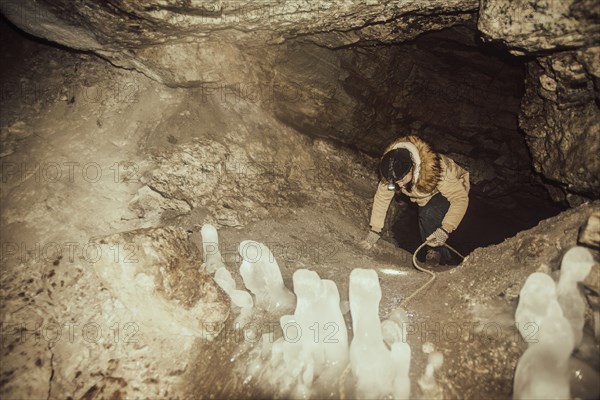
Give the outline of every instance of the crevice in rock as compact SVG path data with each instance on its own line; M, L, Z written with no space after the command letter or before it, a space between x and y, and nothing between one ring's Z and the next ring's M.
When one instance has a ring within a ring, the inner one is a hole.
M169 194L169 193L160 190L153 185L149 183L150 184L147 184L148 188L160 195L162 198L167 199L171 199L175 198ZM184 196L180 196L174 200L179 200L184 202L189 206L190 210L194 210L194 206L190 200Z
M48 342L48 349L51 355L50 358L50 365L51 371L48 383L48 391L47 400L50 400L52 395L52 387L55 373L54 364L54 357L55 357L54 353L52 349L52 344Z

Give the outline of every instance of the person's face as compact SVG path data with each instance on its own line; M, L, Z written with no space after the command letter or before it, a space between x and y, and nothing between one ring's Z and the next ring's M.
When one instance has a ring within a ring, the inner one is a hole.
M411 168L407 174L400 180L398 180L395 182L399 187L401 189L403 188L411 182L413 175L413 169Z

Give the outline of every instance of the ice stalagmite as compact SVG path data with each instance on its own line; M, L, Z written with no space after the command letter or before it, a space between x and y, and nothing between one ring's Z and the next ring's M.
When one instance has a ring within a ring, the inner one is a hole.
M391 348L392 345L397 342L401 342L403 338L402 337L403 335L401 326L394 321L390 320L385 320L381 322L382 337L385 343Z
M341 371L346 365L349 358L347 328L340 306L340 296L336 285L333 280L321 280L324 291L323 312L322 310L324 323L322 327L322 338L324 344L325 358L328 367Z
M443 354L437 351L434 351L428 354L428 362L426 366L424 374L418 379L418 384L422 391L424 398L431 399L443 399L443 393L436 380L434 375L435 371L439 370L443 364Z
M557 300L553 298L549 302L546 315L541 324L537 343L532 343L519 360L516 368L513 395L514 399L570 399L569 376L569 359L574 346L573 332L568 321L563 315Z
M336 379L348 362L348 343L346 326L339 305L340 299L337 287L333 281L321 279L316 272L304 269L300 269L293 274L294 291L297 296L297 303L294 317L301 328L303 333L301 340L303 351L311 355L314 375L323 380Z
M356 379L356 395L361 398L380 398L397 392L399 396L408 396L406 389L400 388L400 378L410 385L407 378L408 366L410 362L410 350L404 346L398 346L394 352L394 347L398 342L392 343L392 351L388 350L383 340L381 324L379 318L379 304L381 297L381 290L377 274L374 270L360 269L354 269L350 276L349 297L352 315L354 336L350 348L350 357L353 374ZM403 366L404 370L399 370L399 366Z
M243 309L246 314L253 305L253 301L251 295L247 292L243 290L237 290L235 282L231 274L227 269L223 261L219 248L218 234L216 228L209 224L204 224L201 230L203 245L204 263L208 272L215 273L214 278L215 282L230 296L232 303Z
M217 284L229 295L233 303L237 306L243 308L249 308L253 306L253 301L251 296L247 291L241 290L236 289L236 285L234 280L230 272L224 267L220 267L215 273L214 279Z
M255 305L263 308L269 311L278 311L290 309L293 307L295 299L293 294L285 287L278 264L270 250L264 244L253 241L243 241L239 246L238 250L243 260L239 270L245 285L255 296Z
M393 378L391 360L389 353L383 341L379 316L379 304L381 297L381 290L376 272L372 270L356 269L350 273L349 298L351 309L353 329L354 336L350 348L350 356L353 373L357 381L356 387L358 396L362 398L377 398L385 396Z
M204 265L209 273L214 273L218 269L225 266L222 260L222 256L219 249L218 234L216 228L212 225L207 224L203 225L201 230L204 260Z
M532 341L530 336L526 336L528 329L520 332L529 343L529 347L518 362L515 374L514 399L570 399L570 382L569 361L573 350L581 340L583 324L584 303L577 287L577 282L583 280L589 272L593 264L592 256L587 249L576 247L569 250L562 259L559 283L557 287L549 276L539 273L530 274L521 291L516 316L517 322L536 322L534 328L539 328L539 333Z
M305 349L305 342L302 337L307 333L303 332L302 325L298 323L293 315L285 315L280 318L280 324L283 331L284 337L275 342L274 347L274 351L271 366L271 385L274 387L285 388L286 391L291 391L291 398L309 398L314 376L314 362L313 355L310 349ZM281 366L281 358L283 362Z
M283 315L280 319L283 336L273 343L270 360L261 349L260 359L254 362L250 376L257 376L257 370L262 369L262 375L270 386L292 398L308 398L314 395L316 389L320 390L319 395L332 396L331 389L337 390L339 379L348 362L348 344L346 324L339 306L340 300L339 293L333 281L321 279L316 272L300 269L295 272L293 278L294 288L297 298L296 307L293 315Z
M569 322L573 331L575 347L578 347L582 340L583 334L585 303L579 290L577 284L586 278L594 264L594 260L592 255L586 248L580 247L574 247L567 251L562 260L559 281L557 287L557 291L558 301L565 317Z
M320 319L319 311L322 310L321 299L322 294L321 281L316 272L303 269L295 272L293 276L294 291L297 297L296 309L294 313L294 320L298 325L301 332L300 338L298 343L305 360L297 360L294 362L304 361L305 377L300 381L305 386L304 390L311 390L314 375L320 373L325 363L325 355L321 344L319 340L320 328Z
M393 382L393 390L392 394L394 399L403 400L410 398L410 388L411 388L409 375L411 358L411 348L407 342L402 341L393 343L391 347L391 355L395 368L395 376Z
M394 365L395 374L393 384L393 390L392 394L394 399L408 399L410 395L410 382L409 375L411 355L411 349L407 341L407 331L408 319L405 309L397 308L390 314L389 319L382 321L381 325L383 340L390 347L392 361Z
M390 313L389 318L381 322L382 333L384 341L391 349L392 344L398 342L407 342L407 335L408 317L406 311L399 307Z
M537 341L537 335L539 328L546 317L548 307L552 299L556 299L556 285L553 279L547 274L540 272L536 272L529 275L520 292L519 301L515 314L515 320L518 328L523 338L530 344Z

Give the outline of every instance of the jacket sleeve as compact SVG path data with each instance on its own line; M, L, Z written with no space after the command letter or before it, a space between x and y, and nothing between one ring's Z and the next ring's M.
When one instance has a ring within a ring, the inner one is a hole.
M391 201L394 196L394 191L387 190L387 183L383 182L379 182L377 190L374 198L370 222L371 230L378 233L382 230L385 222L385 218Z
M453 231L458 227L464 216L469 202L468 193L470 188L469 173L448 158L443 159L444 166L442 178L439 183L438 188L442 195L447 198L450 204L449 208L442 222L442 227L449 233Z

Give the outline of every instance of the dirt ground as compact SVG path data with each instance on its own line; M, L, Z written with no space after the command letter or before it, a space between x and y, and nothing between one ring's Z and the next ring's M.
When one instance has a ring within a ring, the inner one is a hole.
M267 243L278 261L285 284L292 289L292 272L304 267L336 282L342 301L348 300L349 274L355 268L372 268L378 271L382 292L379 317L383 320L429 277L412 267L412 254L382 239L370 252L357 246L367 230L369 206L374 191L373 160L361 154L343 162L336 159L342 150L300 138L258 111L255 105L207 101L182 89L168 89L136 73L118 69L94 57L17 39L2 41L2 175L1 216L2 252L1 318L4 328L19 321L28 330L35 321L43 326L51 321L110 319L108 292L94 285L93 273L67 252L69 242L84 247L92 237L146 227L179 226L190 232L190 240L201 249L200 225L211 221L211 207L195 207L188 213L169 213L162 209L158 215L140 217L129 205L157 164L153 155L174 152L197 139L220 140L245 129L239 140L257 141L276 155L307 152L306 161L328 169L326 178L307 178L291 197L265 189L264 198L284 199L267 209L267 214L238 226L219 226L221 253L240 286L236 248L243 239ZM565 251L576 244L578 229L600 204L596 202L564 212L497 245L475 249L459 267L438 267L435 283L409 303L412 398L423 398L416 381L424 373L427 357L421 348L427 341L444 354L444 365L436 375L444 398L511 398L514 368L526 345L513 325L519 290L528 275L544 264L555 272ZM162 370L159 361L152 365L139 343L132 358L128 347L119 348L122 358L103 359L97 355L109 350L100 346L62 347L43 340L21 340L3 331L0 397L7 398L218 398L286 397L285 393L268 392L260 383L243 381L252 343L234 335L230 326L213 342L197 339L188 346L185 338L165 338L172 344L146 348L182 365ZM600 368L599 344L592 339L588 320L585 348L577 356L598 372ZM257 324L278 320L278 316L254 314ZM77 372L67 355L69 351L82 356ZM248 182L241 179L231 191L241 197ZM352 398L352 380L343 383L347 398ZM323 395L337 399L341 394L337 386ZM294 138L292 142L277 138L277 132ZM351 334L351 313L344 314ZM276 133L263 140L262 130ZM174 351L181 339L183 354ZM12 34L3 26L3 36ZM62 279L56 281L55 268Z
M518 300L518 293L527 276L545 263L555 272L559 267L562 254L576 243L578 230L592 210L598 210L600 203L577 210L568 211L512 238L501 244L475 250L460 267L439 267L434 270L437 274L432 286L408 304L407 309L410 318L408 340L414 353L411 365L412 398L420 398L417 379L423 374L428 356L420 350L427 341L444 354L445 362L437 378L443 389L443 398L511 398L514 372L518 359L528 345L515 327L514 314ZM311 242L299 239L312 236L333 238L331 243L324 242L326 247L335 248L325 259L286 253L284 245L278 258L286 286L292 287L291 275L298 268L308 268L317 272L322 278L333 279L337 284L343 301L348 299L348 281L350 271L355 268L374 268L379 271L382 296L380 315L382 321L409 295L430 277L413 269L410 253L383 242L370 252L361 251L356 245L361 233L350 219L343 219L322 210L311 208L298 211L290 220L258 222L241 231L223 232L223 241L236 243L247 238L275 242L300 247ZM237 368L210 371L196 370L189 375L194 383L192 392L204 394L203 398L216 398L232 396L250 398L265 394L259 388L241 384L243 369ZM242 355L236 355L236 360L243 360L244 347L238 345L245 340L238 336L235 345L229 345L225 337L223 345L213 356L226 365L232 354L242 351ZM579 355L597 370L600 366L598 348L589 325L587 325L587 349ZM387 275L385 269L399 270L403 275ZM351 332L351 320L347 313L346 321ZM339 398L339 391L334 390L331 398ZM214 380L220 380L219 385L210 384ZM207 384L212 390L205 392ZM204 355L204 348L197 352ZM223 380L224 373L229 377Z

